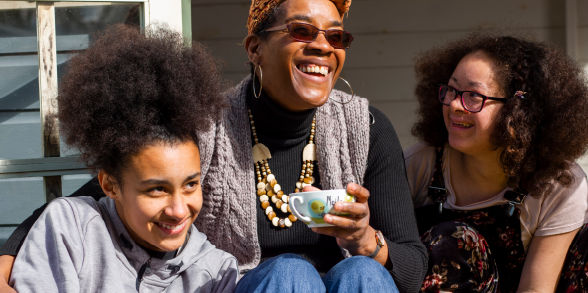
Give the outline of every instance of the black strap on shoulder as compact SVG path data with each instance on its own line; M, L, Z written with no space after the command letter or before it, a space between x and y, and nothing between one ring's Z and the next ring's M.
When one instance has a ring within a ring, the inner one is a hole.
M506 215L509 217L513 215L515 210L515 207L520 205L523 202L527 195L526 191L518 187L513 190L509 190L505 192L504 197L508 202L507 203Z
M428 187L428 195L435 203L438 207L437 211L440 215L442 213L443 205L446 200L447 196L447 190L445 187L442 167L443 157L443 147L436 148L435 169L431 179L431 183Z

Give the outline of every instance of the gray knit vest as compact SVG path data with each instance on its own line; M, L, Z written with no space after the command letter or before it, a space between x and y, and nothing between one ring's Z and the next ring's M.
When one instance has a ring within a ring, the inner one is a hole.
M251 134L246 103L246 97L251 77L247 77L236 86L225 93L230 106L220 113L215 125L198 137L201 160L202 183L204 200L202 209L196 221L197 229L208 236L208 240L218 247L232 254L238 259L240 270L248 270L255 267L259 264L261 253L257 234L256 211L259 204L256 196ZM337 90L333 90L327 103L318 108L316 116L316 133L315 137L321 184L324 189L342 189L350 182L362 184L366 168L369 145L369 116L367 99L356 97L347 104L333 103L333 99L348 101L351 97L347 94ZM291 172L300 172L297 168Z

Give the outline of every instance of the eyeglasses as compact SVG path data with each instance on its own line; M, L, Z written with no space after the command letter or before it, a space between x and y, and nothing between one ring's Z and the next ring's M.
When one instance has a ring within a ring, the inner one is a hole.
M348 49L354 37L349 32L339 29L332 29L322 30L310 24L297 22L292 22L290 23L263 30L267 32L280 31L287 31L291 37L297 41L308 43L313 42L317 37L319 32L323 32L327 41L333 48L340 49Z
M503 98L491 97L486 96L473 91L460 91L449 85L443 84L439 86L439 90L438 97L440 102L444 105L449 106L450 104L457 96L461 97L460 101L463 108L469 112L474 113L480 112L485 104L486 100L493 100L503 102L505 102L507 98Z

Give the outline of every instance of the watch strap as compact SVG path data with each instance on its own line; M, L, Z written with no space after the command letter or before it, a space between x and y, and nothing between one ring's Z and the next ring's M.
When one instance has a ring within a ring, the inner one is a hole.
M376 230L375 235L377 245L375 251L367 257L374 258L378 255L378 254L381 248L384 246L385 240L380 230Z

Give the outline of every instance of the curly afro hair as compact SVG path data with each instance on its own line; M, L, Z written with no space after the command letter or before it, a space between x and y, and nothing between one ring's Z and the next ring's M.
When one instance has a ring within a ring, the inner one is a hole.
M577 64L559 51L544 44L509 36L495 36L487 34L475 34L449 44L444 47L430 50L417 58L416 65L417 86L415 91L419 104L419 119L412 129L413 134L430 145L441 148L447 142L448 136L442 113L442 106L437 97L439 83L447 83L458 63L465 55L478 51L482 51L492 58L498 68L497 81L507 96L513 96L518 89L526 92L525 99L509 98L498 115L496 126L491 137L492 143L502 150L500 160L505 173L509 178L509 187L518 187L536 196L547 195L556 181L566 187L572 182L573 178L569 170L570 164L588 149L588 91L585 77Z
M192 139L196 142L198 132L208 129L225 102L220 94L220 79L215 63L210 55L200 45L193 43L191 47L184 45L181 35L164 28L152 29L143 34L136 28L118 24L108 29L85 51L71 59L67 72L61 82L58 98L60 127L66 143L79 149L86 164L93 168L102 169L120 179L120 171L130 156L137 153L144 147L157 142L173 143Z

